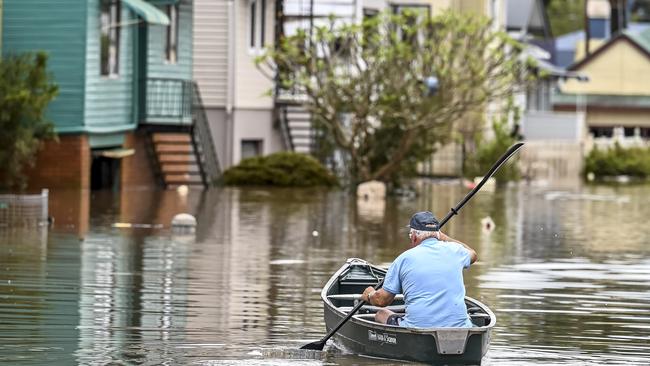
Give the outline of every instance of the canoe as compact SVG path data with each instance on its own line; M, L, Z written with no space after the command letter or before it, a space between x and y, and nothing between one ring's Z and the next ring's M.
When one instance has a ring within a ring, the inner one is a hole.
M362 306L358 313L345 323L334 336L335 345L348 352L375 357L439 364L480 364L489 347L492 330L496 322L496 317L487 306L474 299L466 297L465 302L474 327L470 328L408 328L381 324L374 321L374 315L379 307L367 305ZM332 276L322 290L321 297L324 304L324 316L328 333L339 323L359 301L364 289L370 286L375 286L385 276L386 270L356 258L351 258ZM405 312L405 307L401 293L388 308L395 312Z

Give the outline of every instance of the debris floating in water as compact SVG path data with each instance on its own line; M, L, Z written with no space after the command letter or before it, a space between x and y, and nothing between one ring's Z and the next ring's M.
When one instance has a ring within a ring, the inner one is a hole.
M195 229L196 229L197 221L195 217L189 214L185 213L181 213L174 216L171 222L172 229L175 233L182 234L190 234L194 233Z
M181 196L185 196L188 194L189 190L189 189L187 185L181 185L177 187L177 193Z
M317 237L319 236L319 232L315 230L313 232L312 230L312 235L313 237Z
M480 220L483 231L486 233L491 233L495 228L495 224L491 217L489 216L482 218L481 221Z
M151 224L131 223L127 223L117 222L119 223L114 223L113 222L112 227L117 228L154 228L156 229L163 228L163 224Z

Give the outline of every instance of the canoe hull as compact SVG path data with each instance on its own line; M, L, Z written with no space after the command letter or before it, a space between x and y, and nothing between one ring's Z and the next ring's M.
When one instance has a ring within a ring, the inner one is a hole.
M481 313L485 318L490 317L483 326L470 328L441 328L419 329L391 326L377 323L371 320L372 316L359 317L354 316L335 334L334 339L337 345L353 353L362 354L376 357L442 364L480 364L482 358L488 350L492 329L496 321L494 315L486 306L471 298L466 298L466 305L481 309ZM385 270L356 259L347 262L330 280L322 292L325 322L329 333L347 314L326 297L335 294L339 291L345 291L339 280L344 273L349 270L350 265L361 265L372 267L373 275L379 275L383 277ZM363 287L362 280L354 283L359 288Z

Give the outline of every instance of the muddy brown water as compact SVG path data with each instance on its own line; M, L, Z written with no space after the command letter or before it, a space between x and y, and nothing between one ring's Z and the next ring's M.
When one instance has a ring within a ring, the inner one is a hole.
M407 246L407 234L403 227L414 210L430 209L441 217L467 192L457 182L419 182L420 195L412 199L389 198L385 203L361 203L338 191L275 189L217 189L180 196L175 191L52 192L50 210L56 221L51 229L0 229L0 363L15 365L125 364L270 365L387 365L401 362L376 360L345 353L329 345L324 352L298 352L297 348L324 335L320 290L328 278L349 256L387 265ZM476 248L480 261L464 274L468 294L489 305L499 318L484 365L635 365L650 364L650 186L578 186L561 189L520 185L477 195L444 230ZM198 225L196 236L176 236L168 229L172 215L183 211L197 215ZM162 224L164 228L113 228L115 223ZM489 215L495 224L494 231L485 230L479 222Z

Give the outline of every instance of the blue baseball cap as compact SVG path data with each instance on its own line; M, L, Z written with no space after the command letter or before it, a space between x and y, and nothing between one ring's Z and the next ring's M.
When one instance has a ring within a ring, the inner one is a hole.
M428 211L416 212L411 218L408 227L413 229L421 231L439 231L439 222L431 212Z

